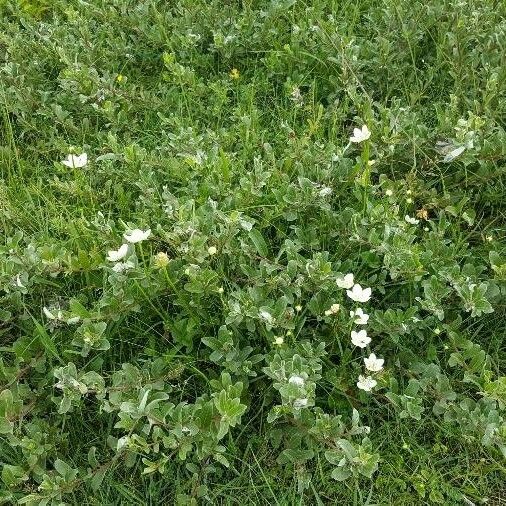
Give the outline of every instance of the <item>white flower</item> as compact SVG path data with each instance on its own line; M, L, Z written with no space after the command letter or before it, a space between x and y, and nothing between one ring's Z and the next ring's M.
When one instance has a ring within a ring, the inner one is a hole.
M304 378L303 378L300 376L296 375L292 375L289 379L288 382L289 384L293 384L297 386L304 386L305 382Z
M283 344L284 342L284 338L281 336L279 336L275 338L274 343L274 344L279 346Z
M146 240L151 235L151 231L152 230L148 229L145 231L139 229L135 229L128 232L123 235L124 239L130 243L137 243Z
M301 102L303 99L301 92L299 87L295 86L294 87L291 92L291 99L297 102Z
M358 381L357 383L357 387L363 390L368 392L372 390L377 384L377 381L373 379L373 378L369 376L365 377L363 375L359 375Z
M385 192L385 195L389 197L393 195L393 191L391 189L387 189Z
M348 289L352 287L354 283L354 277L353 273L349 273L345 275L336 279L336 283L339 288Z
M112 268L113 272L120 273L130 268L136 267L134 266L136 265L132 262L128 261L124 263L120 262L116 263Z
M405 215L405 221L410 224L415 225L419 223L419 220L415 218L408 216L410 215Z
M377 372L382 370L383 369L384 359L379 358L375 357L377 356L373 353L372 352L368 358L364 358L364 361L366 369L373 372Z
M44 306L43 309L43 311L45 315L48 319L55 320L56 318L56 316L52 313L50 312L48 308Z
M306 398L303 398L299 399L295 399L293 403L293 407L299 409L303 407L306 407L308 403L308 399Z
M83 153L80 155L69 154L65 160L61 161L62 164L70 168L81 168L87 165L88 160L87 155L86 153Z
M365 325L367 324L369 319L369 315L363 312L362 308L358 308L354 311L350 311L350 317L354 319L354 323L358 325Z
M208 249L208 254L211 255L215 255L217 252L217 248L214 246L210 246Z
M368 301L371 297L372 289L370 288L362 288L360 284L355 284L351 290L347 290L348 297L355 301L364 303Z
M365 348L371 341L371 339L367 334L366 330L362 330L358 331L351 331L351 340L354 345L361 348Z
M330 309L326 310L325 312L325 316L329 316L334 315L338 313L340 309L340 305L336 303L335 303L331 305Z
M409 196L406 200L406 203L411 204L413 201L414 200L410 197Z
M128 246L127 244L123 244L118 250L114 250L108 251L107 258L108 261L115 262L122 260L126 255L128 251Z
M219 287L218 289L218 293L221 294L225 293L224 292L224 288L223 287Z
M299 312L302 310L302 306L300 305L296 305L295 308L296 311Z
M371 133L368 128L367 125L363 125L361 129L355 128L354 127L353 134L349 140L353 143L360 143L370 138L371 134Z
M319 192L319 196L324 197L328 196L332 194L332 188L324 186L324 188L323 186Z

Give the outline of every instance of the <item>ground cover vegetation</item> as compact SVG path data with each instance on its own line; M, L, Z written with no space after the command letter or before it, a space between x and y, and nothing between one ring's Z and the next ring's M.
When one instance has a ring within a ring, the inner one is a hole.
M256 504L505 504L506 409L505 303L506 3L492 0L318 0L312 1L0 0L0 228L0 503L33 505Z

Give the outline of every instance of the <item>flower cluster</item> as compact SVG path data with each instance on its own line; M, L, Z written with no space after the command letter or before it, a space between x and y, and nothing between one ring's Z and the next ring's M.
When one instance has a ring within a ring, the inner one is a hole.
M336 283L339 288L346 289L346 293L349 298L355 302L364 303L368 302L371 298L372 292L372 288L364 288L359 284L355 283L353 272L336 278ZM371 343L371 339L364 328L359 330L351 330L351 340L353 345L361 348L365 348ZM370 372L378 372L383 369L384 359L378 358L373 352L366 358L364 358L365 369ZM350 311L349 315L354 325L367 325L369 318L369 314L365 313L361 307L358 307ZM357 387L365 391L370 391L377 385L377 381L370 375L360 375L357 382Z

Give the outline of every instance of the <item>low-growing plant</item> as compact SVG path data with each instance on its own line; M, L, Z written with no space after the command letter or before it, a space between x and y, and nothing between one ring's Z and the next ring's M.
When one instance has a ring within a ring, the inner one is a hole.
M1 502L44 505L74 503L101 493L116 472L138 484L171 478L170 500L185 504L218 501L209 484L236 474L242 455L268 447L273 473L293 472L298 495L313 493L317 474L353 487L360 496L391 465L382 448L401 445L396 435L384 439L384 426L421 427L428 445L456 437L461 451L476 452L499 473L506 457L506 382L502 341L506 279L502 199L483 197L494 188L502 193L505 136L500 101L504 56L494 55L491 30L464 34L462 20L478 27L483 16L502 34L506 29L489 5L476 4L474 14L451 15L458 2L445 0L447 18L442 19L440 3L372 2L343 14L334 2L250 2L225 14L217 2L104 2L96 2L6 3L0 44L7 49L1 60L3 111L0 202L5 239L0 248L0 422ZM452 504L478 494L454 484L438 487L431 470L420 470L409 487L422 501ZM477 73L475 44L491 56L468 101L463 91L466 67ZM427 118L430 98L448 90L448 112L439 100L431 110L438 122ZM381 31L397 25L399 12L405 15L402 35ZM455 53L447 73L439 69Z

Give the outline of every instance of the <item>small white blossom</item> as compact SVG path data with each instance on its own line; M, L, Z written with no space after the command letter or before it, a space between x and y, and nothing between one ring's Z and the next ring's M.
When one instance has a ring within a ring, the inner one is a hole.
M411 197L409 197L406 199L406 203L411 204L413 201Z
M284 338L281 336L279 336L275 338L274 343L274 344L279 346L283 344L284 342Z
M410 224L415 225L419 223L419 220L415 218L408 216L410 215L405 215L405 221Z
M296 305L295 308L296 311L299 312L302 310L302 306L300 305Z
M354 277L353 273L349 273L345 275L340 277L336 278L336 283L338 287L344 289L351 289L354 283Z
M360 143L370 138L371 134L371 133L368 128L367 125L363 125L361 129L355 128L354 127L353 134L349 140L353 143Z
M319 192L319 196L324 197L331 195L333 190L332 189L332 188L324 186L324 187L321 188Z
M297 386L304 386L305 382L304 378L300 376L296 375L292 375L289 379L288 382L289 384L293 384Z
M303 101L303 97L302 95L299 87L296 86L292 89L291 94L291 100L297 104L298 106L302 105Z
M223 287L219 287L218 289L218 293L221 294L225 293L224 292L224 288Z
M365 303L371 298L372 290L371 288L362 288L360 284L355 284L351 290L347 290L347 294L349 298L357 302Z
M129 232L125 233L123 237L125 238L125 240L131 243L136 243L141 242L147 239L151 235L151 231L152 230L148 229L144 231L140 229L134 229Z
M211 255L215 255L217 252L217 248L214 246L210 246L208 249L208 254Z
M108 251L107 258L108 261L116 262L122 260L126 255L128 251L128 246L127 244L123 244L118 250L112 250Z
M81 168L87 165L88 160L87 153L83 153L80 155L69 154L65 160L61 161L62 164L70 168Z
M364 361L366 369L373 372L377 372L382 370L383 368L384 363L384 359L379 358L373 353L372 352L368 358L364 358Z
M391 189L387 189L385 192L385 195L389 197L393 195L393 191Z
M367 324L369 319L369 315L363 312L362 308L358 308L354 311L350 311L350 317L354 319L354 323L358 325L365 325Z
M325 316L329 316L334 315L338 313L340 309L340 305L336 303L331 305L330 309L326 310L325 312Z
M369 376L365 377L361 375L358 377L357 387L367 392L371 391L377 384L377 381L373 379L373 378Z
M371 339L367 334L366 330L361 330L359 331L351 331L351 340L353 344L354 345L361 348L365 348L371 341Z
M293 407L299 409L308 405L308 399L306 398L303 398L299 399L295 399L293 403Z

